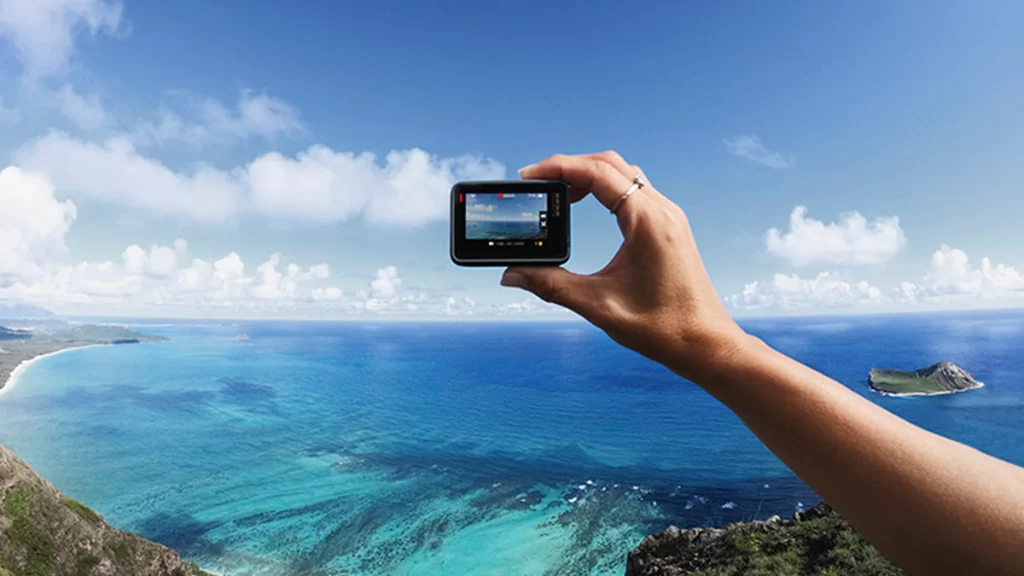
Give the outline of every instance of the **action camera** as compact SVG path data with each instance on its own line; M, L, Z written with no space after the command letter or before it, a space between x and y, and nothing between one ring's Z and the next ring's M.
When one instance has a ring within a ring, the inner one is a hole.
M491 181L461 182L454 185L451 194L451 260L461 266L560 265L568 261L570 256L570 213L568 187L564 182L553 180L523 180L519 181Z

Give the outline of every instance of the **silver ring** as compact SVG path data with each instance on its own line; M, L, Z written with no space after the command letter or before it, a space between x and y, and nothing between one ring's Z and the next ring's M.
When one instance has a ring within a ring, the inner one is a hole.
M646 182L641 173L638 172L633 179L633 183L616 201L609 212L615 215L622 205L632 194L646 186Z

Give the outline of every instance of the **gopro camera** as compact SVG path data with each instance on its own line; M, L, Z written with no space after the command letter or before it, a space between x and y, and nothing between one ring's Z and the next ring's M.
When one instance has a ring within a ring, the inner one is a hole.
M520 181L481 181L455 183L451 193L451 235L450 252L452 261L459 266L560 265L568 261L570 256L570 213L568 184L555 180L524 180Z

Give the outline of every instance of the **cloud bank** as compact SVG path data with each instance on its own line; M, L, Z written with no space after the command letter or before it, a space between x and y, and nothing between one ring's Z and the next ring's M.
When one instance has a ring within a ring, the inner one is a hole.
M852 212L841 215L840 221L826 224L818 220L807 218L807 207L797 205L791 213L788 232L782 233L777 227L768 230L764 238L766 248L769 253L789 261L794 266L801 267L817 263L836 265L857 265L876 264L892 258L906 246L907 239L896 216L875 219L870 222L858 212Z

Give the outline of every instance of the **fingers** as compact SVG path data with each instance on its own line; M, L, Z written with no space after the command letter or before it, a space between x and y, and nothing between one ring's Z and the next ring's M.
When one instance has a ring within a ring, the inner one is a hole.
M501 280L501 285L521 288L538 296L543 300L563 306L587 318L595 298L592 289L592 281L589 277L577 274L560 267L513 267L506 270Z
M557 179L568 183L573 189L589 191L607 208L611 209L619 198L632 184L633 175L627 176L629 165L620 157L616 160L610 155L615 153L605 153L600 155L578 156L555 155L537 164L525 168L520 171L521 177L535 179ZM619 210L620 215L627 214L635 209L635 198L630 198ZM616 166L619 161L622 166Z

